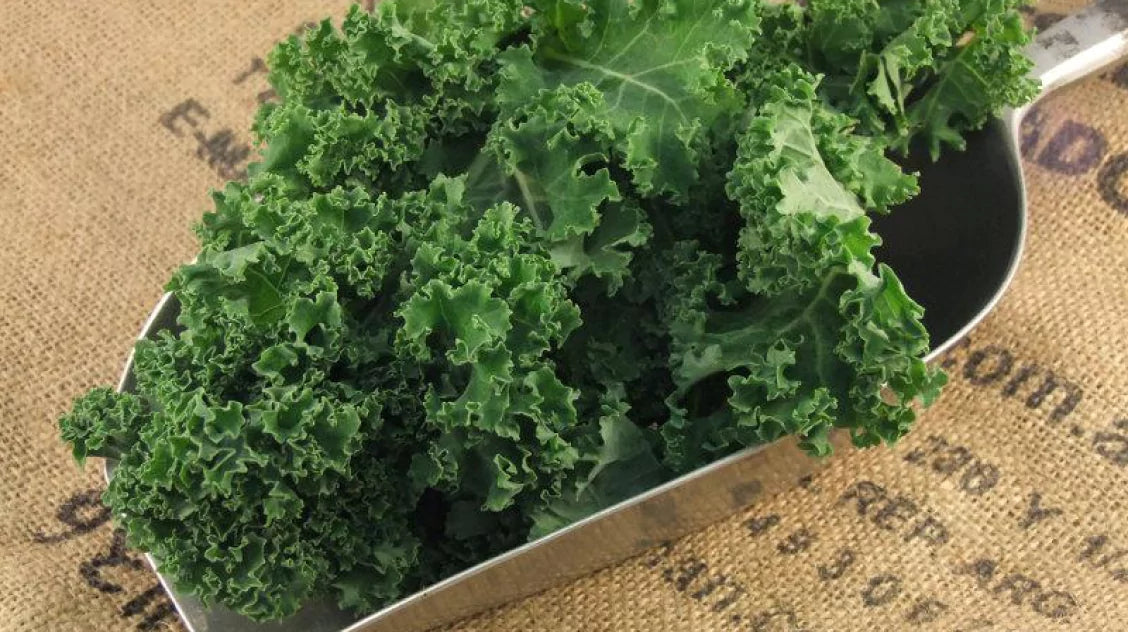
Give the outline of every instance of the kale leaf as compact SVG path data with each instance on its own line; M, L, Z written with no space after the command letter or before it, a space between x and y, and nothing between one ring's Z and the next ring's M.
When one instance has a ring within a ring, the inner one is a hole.
M329 22L280 44L270 57L271 81L282 100L262 106L254 127L262 152L247 181L227 184L199 225L200 254L174 273L168 285L179 309L178 325L136 345L133 392L89 391L59 423L78 461L94 455L117 462L104 498L134 547L149 552L179 588L261 620L281 618L322 597L363 613L735 451L790 436L812 455L827 454L831 429L844 428L859 447L898 440L939 393L945 375L922 362L929 346L921 312L890 269L876 260L870 220L917 194L917 181L885 156L921 140L933 154L1033 94L1014 0L813 0L805 7L748 0L385 0L370 13L354 6L338 30Z

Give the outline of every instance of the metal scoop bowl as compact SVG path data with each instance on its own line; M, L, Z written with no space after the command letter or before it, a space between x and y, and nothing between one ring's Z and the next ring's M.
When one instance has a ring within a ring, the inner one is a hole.
M1019 147L1019 126L1032 103L1020 109L1008 111L983 130L969 136L966 151L947 151L933 164L923 152L917 152L905 163L906 168L920 173L921 194L891 214L876 219L874 226L885 242L876 256L895 270L911 296L925 308L925 324L933 341L931 359L957 343L995 307L1016 273L1024 245L1027 221L1027 200ZM1034 63L1033 76L1043 85L1039 98L1064 85L1092 74L1128 55L1128 0L1101 0L1040 33L1026 52Z
M737 453L589 517L541 539L484 562L406 598L361 620L326 603L313 604L286 621L260 625L221 607L206 608L192 596L177 592L166 577L160 576L189 632L273 631L278 632L411 632L429 629L554 586L625 559L724 518L762 499L787 489L826 464L800 452L793 441L783 440ZM934 342L931 360L956 343L996 305L1017 270L1026 231L1027 203L1017 138L1025 108L1005 113L1001 119L969 137L965 152L947 152L939 162L912 161L906 166L921 173L922 195L875 224L885 243L877 257L894 267L910 294L926 308L925 322ZM1043 85L1042 94L1096 71L1128 54L1128 0L1102 0L1044 31L1027 51L1035 63L1034 75ZM167 294L154 311L139 336L146 338L174 325L179 305ZM118 388L123 392L134 389L131 356ZM839 450L849 449L843 433L834 440Z

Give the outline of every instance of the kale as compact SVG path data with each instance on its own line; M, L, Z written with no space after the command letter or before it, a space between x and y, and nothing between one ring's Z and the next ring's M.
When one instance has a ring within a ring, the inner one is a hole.
M262 106L254 127L262 151L246 182L228 183L198 227L202 250L167 285L179 304L178 327L136 344L134 392L90 391L59 422L76 458L99 456L117 461L105 499L132 546L151 553L179 588L261 620L286 617L311 599L330 598L357 612L372 611L428 584L740 449L791 436L813 455L827 454L831 429L845 428L859 447L894 442L912 427L918 405L933 402L946 377L923 362L929 344L920 308L876 256L870 215L888 212L917 193L917 180L885 156L921 138L933 154L1034 93L1022 47L1027 41L1012 0L812 0L807 7L742 0L386 0L369 13L354 6L339 29L328 23L279 45L270 57L271 81L282 100Z

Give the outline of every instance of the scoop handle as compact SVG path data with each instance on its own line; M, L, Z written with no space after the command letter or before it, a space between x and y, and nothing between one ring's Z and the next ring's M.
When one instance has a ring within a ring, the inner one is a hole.
M1042 84L1040 97L1060 87L1091 74L1128 55L1128 0L1098 0L1082 10L1061 20L1036 36L1025 52L1035 64L1031 74Z

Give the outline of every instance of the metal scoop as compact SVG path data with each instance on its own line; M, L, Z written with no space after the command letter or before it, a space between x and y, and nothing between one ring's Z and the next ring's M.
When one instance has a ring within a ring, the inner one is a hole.
M934 164L920 151L904 166L920 173L921 195L891 214L875 220L875 228L885 241L877 257L894 268L909 294L925 308L925 323L933 343L931 358L955 344L992 310L1013 278L1022 255L1027 222L1027 201L1019 148L1019 125L1031 105L1007 112L987 128L970 136L965 152L948 151ZM1033 76L1043 84L1039 98L1064 85L1092 74L1128 54L1128 0L1101 0L1040 33L1026 52L1034 63Z
M800 452L793 441L783 440L735 454L592 516L548 536L480 564L398 602L362 620L326 604L312 604L290 620L260 625L221 607L206 608L194 597L176 592L165 576L161 578L189 632L273 631L278 632L409 632L428 629L543 590L609 565L717 521L763 498L788 488L825 464ZM994 307L1015 273L1022 250L1026 226L1026 197L1017 138L1025 108L1005 113L1001 120L970 136L965 152L947 152L938 163L910 162L908 167L921 173L922 196L876 224L886 243L877 256L894 267L910 294L927 309L925 320L934 344L930 359L957 342ZM1041 33L1028 52L1035 63L1034 75L1043 83L1042 94L1096 71L1128 53L1128 0L1103 0ZM174 325L178 306L168 295L159 303L140 334L144 339ZM119 391L133 390L132 357L119 384ZM841 450L848 447L840 433L835 443Z

